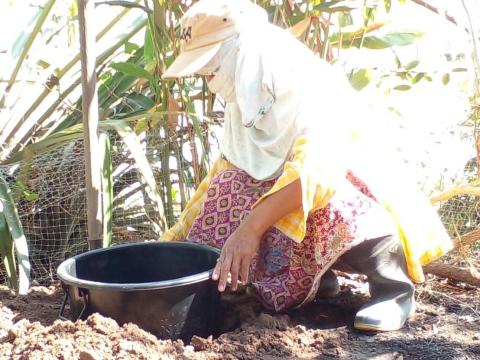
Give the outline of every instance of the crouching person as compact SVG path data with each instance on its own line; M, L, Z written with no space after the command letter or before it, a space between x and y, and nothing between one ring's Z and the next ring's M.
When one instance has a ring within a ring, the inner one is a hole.
M353 271L366 274L370 286L371 301L359 310L354 321L355 329L385 331L400 329L415 309L413 282L424 281L421 266L448 251L452 244L434 210L423 197L403 183L399 189L390 179L397 176L379 171L363 173L357 163L351 162L354 152L351 123L358 124L363 119L355 119L355 94L342 72L319 59L305 46L286 31L269 23L263 9L246 0L200 0L189 9L181 20L181 53L163 75L164 80L196 74L204 76L211 91L226 100L224 132L220 156L180 216L179 221L163 235L163 240L185 240L221 248L221 254L213 275L220 291L224 291L229 276L231 289L236 291L239 281L252 287L266 306L276 311L302 306L319 295L334 296L340 288L331 267L342 262Z

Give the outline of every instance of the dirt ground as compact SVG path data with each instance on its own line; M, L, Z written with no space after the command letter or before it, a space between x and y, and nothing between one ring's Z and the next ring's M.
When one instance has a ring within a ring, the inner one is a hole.
M224 333L216 339L194 337L189 345L179 341L162 341L132 324L118 325L114 320L95 314L84 321L71 322L57 319L63 294L59 285L48 287L33 287L28 295L16 297L5 287L0 287L0 359L79 359L83 360L124 359L295 359L480 359L480 289L431 277L427 283L417 287L417 313L401 331L371 334L356 331L350 326L356 309L367 301L366 287L357 276L341 274L342 293L334 300L320 300L303 308L283 314L274 314L267 311L250 294L225 294L222 301L223 327Z

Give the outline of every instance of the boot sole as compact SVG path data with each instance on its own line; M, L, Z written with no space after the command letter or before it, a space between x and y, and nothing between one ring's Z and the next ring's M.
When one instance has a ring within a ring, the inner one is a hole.
M354 323L354 328L358 330L368 331L377 332L384 332L395 331L401 329L404 325L404 324L394 327L389 328L367 324L359 323Z
M408 319L414 315L416 311L416 303L417 302L413 301L412 307L409 313L405 322L396 326L392 327L387 327L377 326L370 324L355 322L354 323L353 327L356 329L365 331L369 331L384 332L400 330L405 324Z

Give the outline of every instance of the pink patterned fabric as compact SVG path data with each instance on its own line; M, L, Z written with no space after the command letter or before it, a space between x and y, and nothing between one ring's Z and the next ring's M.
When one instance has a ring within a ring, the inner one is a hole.
M347 200L333 199L326 207L312 212L307 219L307 234L301 243L295 242L273 227L264 234L258 254L253 259L250 270L250 285L254 287L265 306L277 311L304 304L314 298L322 275L344 252L366 239L365 234L359 234L356 224L356 218L362 213L368 212L376 203L365 184L351 174L347 178L354 186L358 195ZM241 170L223 170L211 182L206 200L188 235L188 241L205 244L215 247L221 248L230 235L249 213L254 203L273 186L274 181L257 181Z

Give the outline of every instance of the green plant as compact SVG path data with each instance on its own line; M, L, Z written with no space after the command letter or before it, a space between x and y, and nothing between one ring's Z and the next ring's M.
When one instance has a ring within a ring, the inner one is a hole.
M28 255L28 249L27 244L17 212L14 202L11 195L11 191L8 185L2 177L0 177L0 254L6 270L8 285L13 289L17 291L21 294L25 294L29 287L30 277L30 265ZM18 261L18 277L17 274L17 263L15 260L15 254Z

